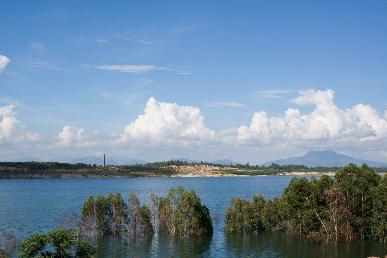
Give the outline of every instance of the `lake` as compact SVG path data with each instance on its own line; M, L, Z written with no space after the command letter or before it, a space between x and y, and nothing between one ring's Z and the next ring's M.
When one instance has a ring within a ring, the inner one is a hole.
M184 178L143 178L121 179L68 179L0 180L0 231L9 230L14 231L19 239L37 232L45 232L54 228L64 213L74 211L79 212L84 200L90 195L105 194L112 192L120 192L127 199L130 193L136 193L142 202L147 202L151 193L162 195L166 194L169 188L179 185L195 190L200 196L204 204L209 208L214 219L214 233L212 237L176 238L156 234L152 239L140 240L99 239L98 244L98 257L248 257L365 257L373 255L383 257L386 252L386 246L376 241L355 241L351 243L340 243L336 245L325 245L284 233L264 233L241 236L240 234L225 234L223 230L223 216L232 198L237 196L247 198L259 193L268 198L279 196L292 177L280 176L257 176L253 177Z

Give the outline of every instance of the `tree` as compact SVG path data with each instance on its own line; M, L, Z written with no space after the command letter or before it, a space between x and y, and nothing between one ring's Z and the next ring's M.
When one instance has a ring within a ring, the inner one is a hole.
M109 232L109 222L108 224L109 217L109 213L110 209L109 204L106 200L103 195L98 195L95 201L96 221L96 228L99 235L102 236Z
M95 248L90 244L86 241L81 239L78 237L75 229L57 229L59 230L52 231L45 234L35 234L31 236L22 242L20 246L19 257L41 257L64 258L70 258L74 257L85 258L93 257L95 253Z
M185 191L183 187L179 186L180 187L171 188L168 193L167 197L160 197L159 199L158 214L160 229L167 229L168 232L174 235L182 235L186 236L195 235L212 235L213 230L212 223L209 211L207 207L201 204L201 201L198 195L193 191Z
M264 230L277 231L283 230L287 227L286 223L287 219L287 213L288 209L285 202L281 199L276 197L271 200L267 200L261 212L261 216L263 228Z
M83 235L89 238L95 238L96 236L97 231L96 224L96 215L95 200L93 196L89 196L87 200L85 201L81 210L80 226L80 230Z
M132 237L138 236L153 235L154 231L153 232L153 227L150 209L146 206L145 205L141 206L139 201L136 195L131 193L129 197L128 214L129 212L130 232Z
M293 177L289 183L288 187L284 190L283 199L288 205L289 210L288 212L290 220L290 224L289 225L290 229L299 231L300 236L304 232L303 225L305 224L307 217L311 215L305 212L310 208L310 204L309 200L311 192L309 181L305 178L299 178Z
M378 186L371 188L372 199L373 203L371 222L371 233L373 239L378 240L385 242L387 241L387 175L386 173Z
M127 230L126 225L127 227L128 218L127 209L128 209L127 205L122 197L120 193L109 193L106 199L108 203L109 211L108 225L109 231L114 236L119 235L123 235L123 233Z
M324 197L326 200L328 208L327 220L324 224L325 237L328 241L333 237L336 242L341 238L348 240L351 240L355 237L350 226L349 228L349 222L352 218L352 214L347 206L347 202L343 193L340 188L336 187L332 187L332 188L324 192Z
M256 227L255 226L256 220L255 222L254 210L251 205L249 201L238 198L234 198L231 202L230 206L227 210L225 214L225 230L228 232L237 232L246 233L255 231Z
M372 198L371 189L379 184L380 180L380 176L372 169L365 164L358 168L355 164L350 164L338 170L335 176L339 187L343 192L348 203L349 208L354 217L351 224L357 234L363 239L371 236L371 229L370 218L372 215Z

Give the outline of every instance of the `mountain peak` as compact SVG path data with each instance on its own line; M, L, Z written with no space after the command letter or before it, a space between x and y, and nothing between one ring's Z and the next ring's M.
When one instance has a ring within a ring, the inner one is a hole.
M372 167L387 167L387 164L371 161L366 160L358 159L342 154L336 152L332 150L312 150L302 156L298 157L293 157L274 161L264 164L267 165L273 163L281 165L304 165L310 167L343 167L349 163L353 163L357 165L361 165L361 164L365 163Z

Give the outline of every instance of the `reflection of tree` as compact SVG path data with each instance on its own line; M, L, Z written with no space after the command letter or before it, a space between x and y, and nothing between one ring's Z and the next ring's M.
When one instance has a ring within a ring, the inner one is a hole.
M210 252L210 245L212 237L199 236L195 237L180 237L172 236L166 232L157 234L152 237L134 238L119 238L110 236L99 238L96 243L97 247L97 253L96 257L112 257L116 258L133 257L151 257L153 253L160 257L208 257Z
M157 254L161 257L209 257L210 245L213 236L199 236L185 237L171 236L166 232L158 234Z
M137 257L150 257L152 252L152 237L146 237L126 238L122 238L110 236L106 236L97 240L97 253L96 257L112 257L116 258Z
M226 248L227 252L225 256L230 257L287 257L291 258L302 257L324 257L328 258L353 257L365 257L374 255L383 257L383 244L372 242L365 243L356 241L352 242L339 242L335 245L331 244L326 244L303 238L301 238L295 234L279 232L262 232L257 234L249 234L229 233L225 234Z

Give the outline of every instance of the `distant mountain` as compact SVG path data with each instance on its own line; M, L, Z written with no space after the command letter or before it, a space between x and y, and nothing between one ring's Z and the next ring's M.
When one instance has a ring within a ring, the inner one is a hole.
M221 165L228 165L228 166L232 165L236 165L238 163L228 159L220 159L218 160L213 161L210 163Z
M44 161L36 157L22 157L17 159L16 159L12 162L42 162Z
M317 167L321 166L328 167L341 167L346 165L349 163L353 163L357 165L361 165L361 164L365 163L372 167L387 167L387 164L371 161L358 159L338 153L334 151L328 150L323 151L311 151L304 155L300 157L294 157L286 159L277 160L263 164L267 166L273 163L280 165L304 165L310 167Z
M191 164L194 163L198 163L202 162L198 160L194 160L186 158L180 157L182 158L171 159L171 160L184 162L191 163Z
M127 158L129 159L121 158L113 159L109 157L107 157L106 160L106 165L128 165L143 164L147 163L146 161L139 159L133 159ZM79 163L90 164L103 165L103 158L95 156L91 156L87 157L84 157L76 159L74 159L69 163Z

